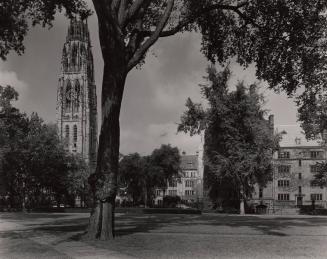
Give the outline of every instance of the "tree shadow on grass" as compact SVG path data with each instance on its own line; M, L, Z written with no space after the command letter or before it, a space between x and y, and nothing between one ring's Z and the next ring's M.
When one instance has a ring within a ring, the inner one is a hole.
M291 235L286 231L291 228L298 227L305 228L327 226L327 218L314 218L316 217L304 218L274 217L273 218L252 216L232 216L210 215L185 215L181 216L173 215L162 215L150 216L146 217L145 215L140 217L125 216L121 217L117 224L117 236L121 236L139 233L148 233L155 230L160 233L165 233L165 231L160 231L162 227L170 226L173 231L166 234L173 233L198 234L225 234L219 227L242 228L248 228L250 233L245 230L235 233L235 231L226 234L262 235L279 236L287 236ZM210 228L214 229L216 226L217 232L212 231L206 232L202 231L201 227ZM185 229L185 226L191 226L196 228L196 230L189 229ZM179 227L183 230L178 231Z
M145 214L141 215L125 214L116 215L116 237L122 237L139 233L179 234L198 235L198 234L217 235L250 235L289 236L293 234L288 233L288 229L296 227L304 228L301 232L305 233L305 228L319 227L327 227L327 218L307 217L297 217L293 218L287 217L274 217L219 215L214 214L194 215L172 214ZM56 217L58 215L53 215L56 220L42 224L35 225L34 223L29 226L34 230L29 235L41 236L47 234L58 236L62 235L67 237L69 240L78 241L82 240L88 224L88 218L73 218L67 219ZM227 226L230 231L225 232ZM14 234L11 238L15 238Z

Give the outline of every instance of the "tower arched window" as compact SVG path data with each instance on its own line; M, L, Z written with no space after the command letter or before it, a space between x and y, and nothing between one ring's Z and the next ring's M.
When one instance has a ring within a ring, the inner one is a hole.
M66 46L64 46L63 51L63 56L62 60L63 70L66 71L67 71L68 67L68 57L66 49Z
M80 101L80 87L79 80L76 80L75 83L75 90L74 105L73 103L74 108L74 112L78 112L79 111Z
M65 108L66 112L67 112L71 111L72 97L72 89L70 81L68 80L66 84L65 97Z
M77 125L74 125L73 130L73 138L75 144L77 141Z
M72 47L72 61L73 69L74 71L78 68L76 67L78 64L78 48L76 44L73 44Z
M65 137L68 141L69 137L69 125L66 125L65 128Z

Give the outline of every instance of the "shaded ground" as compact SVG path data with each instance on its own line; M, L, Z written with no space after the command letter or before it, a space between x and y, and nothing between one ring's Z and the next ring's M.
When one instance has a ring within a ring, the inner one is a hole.
M64 214L33 213L29 214L15 213L2 213L0 217L0 258L127 258L131 257L144 258L292 258L327 258L327 217L297 216L292 217L268 216L238 216L210 214L198 215L133 215L123 214L117 215L117 238L112 242L89 242L84 240L82 235L88 222L88 214Z

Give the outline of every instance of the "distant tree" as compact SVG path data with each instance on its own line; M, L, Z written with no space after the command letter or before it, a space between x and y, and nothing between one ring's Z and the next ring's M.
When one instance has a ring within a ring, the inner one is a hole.
M18 93L13 87L9 86L4 87L0 85L0 143L2 147L7 147L11 145L16 145L15 139L17 139L21 136L27 133L27 120L26 115L22 113L16 108L11 103L18 100Z
M163 199L163 206L166 207L171 208L175 208L177 204L179 204L181 202L181 198L178 196L164 196Z
M127 193L132 199L134 205L138 203L142 199L145 179L146 175L145 173L146 171L144 160L145 158L140 156L138 153L135 153L124 156L120 163L119 167L120 173L118 182L120 187L127 187Z
M180 156L179 151L177 147L173 147L169 145L161 145L161 147L156 149L151 153L150 160L150 165L149 169L151 176L152 180L151 181L153 186L162 187L166 187L169 180L175 177L179 177L180 169Z
M317 168L317 172L315 172L313 176L314 176L313 180L311 180L311 184L322 187L327 187L327 163L325 162L318 162L320 163L316 163Z
M17 149L18 147L22 145L22 140L27 136L28 128L28 120L25 114L22 113L16 108L11 104L18 99L18 93L13 87L9 86L4 87L0 85L0 147L2 150L2 156L0 159L4 160L7 153ZM14 186L16 186L19 184L16 176L20 172L14 172L16 173L11 175L5 170L1 170L1 174L0 176L4 186L7 193L17 194L21 193L21 190L15 190ZM16 204L16 201L11 194L9 197L9 201L12 207ZM19 159L19 154L15 152L12 154ZM19 160L17 166L23 167ZM2 161L2 166L5 166Z
M205 131L205 164L207 169L206 176L206 182L210 189L209 194L214 201L221 200L241 200L241 211L244 207L242 200L252 195L254 183L263 186L271 179L272 169L271 163L273 150L276 148L276 141L273 133L273 129L270 125L268 121L264 119L265 112L262 107L263 97L257 93L255 85L251 85L248 92L243 83L238 83L235 91L229 91L227 83L230 76L228 67L223 71L218 73L215 68L212 66L208 68L208 76L209 84L200 86L203 96L208 102L208 108L204 109L201 104L197 104L188 99L186 104L188 109L182 116L178 129L180 131L188 132L192 135Z
M96 174L90 178L96 193L96 207L92 213L88 233L90 238L111 239L114 235L114 208L117 185L117 179L119 156L119 141L120 133L119 118L126 78L129 71L143 63L148 50L162 37L166 37L187 31L199 31L202 35L202 51L210 61L217 61L222 64L231 57L236 57L237 62L244 66L256 62L257 78L266 80L271 88L284 90L291 95L297 88L302 86L307 94L312 88L321 88L325 85L322 73L326 57L322 51L326 44L322 40L326 26L325 12L327 4L325 0L288 1L254 0L241 1L231 0L167 0L163 1L137 0L126 1L122 0L92 0L98 18L100 42L104 64L101 107L103 115L99 144ZM55 11L65 7L69 15L80 12L83 18L89 14L83 1L54 0L16 1L6 1L0 6L1 10L0 51L2 59L8 54L8 50L15 50L21 53L23 49L22 41L27 31L28 25L27 19L31 19L33 24L37 23L50 24L54 17ZM306 100L305 93L300 100Z
M67 157L68 170L68 174L66 178L65 185L67 191L67 195L66 200L70 200L70 205L75 207L75 201L78 196L81 201L81 207L88 207L92 206L92 202L93 196L92 198L90 187L88 183L88 178L92 172L90 167L88 163L79 155L69 154Z
M168 181L175 177L179 177L180 167L180 157L178 147L172 147L169 145L161 145L161 147L153 151L150 156L141 156L137 153L129 154L122 159L120 163L120 175L119 182L127 187L127 191L133 199L134 204L138 201L144 200L145 207L149 204L148 200L153 198L155 188L166 188Z
M1 145L4 150L3 163L3 169L1 177L9 194L10 203L12 207L21 207L25 209L26 205L33 206L39 206L46 203L50 203L53 196L59 204L69 197L69 189L77 189L76 184L77 178L73 179L77 171L81 172L85 169L84 162L65 151L59 140L57 133L56 125L47 125L43 121L36 113L32 113L30 117L28 117L13 106L11 102L18 99L18 93L10 86L4 87L0 86L0 141ZM89 174L84 176L84 182Z

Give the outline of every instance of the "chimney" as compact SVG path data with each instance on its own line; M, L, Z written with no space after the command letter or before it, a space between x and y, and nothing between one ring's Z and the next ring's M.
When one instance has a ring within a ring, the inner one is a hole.
M301 145L301 138L297 137L295 139L295 144L297 145Z

